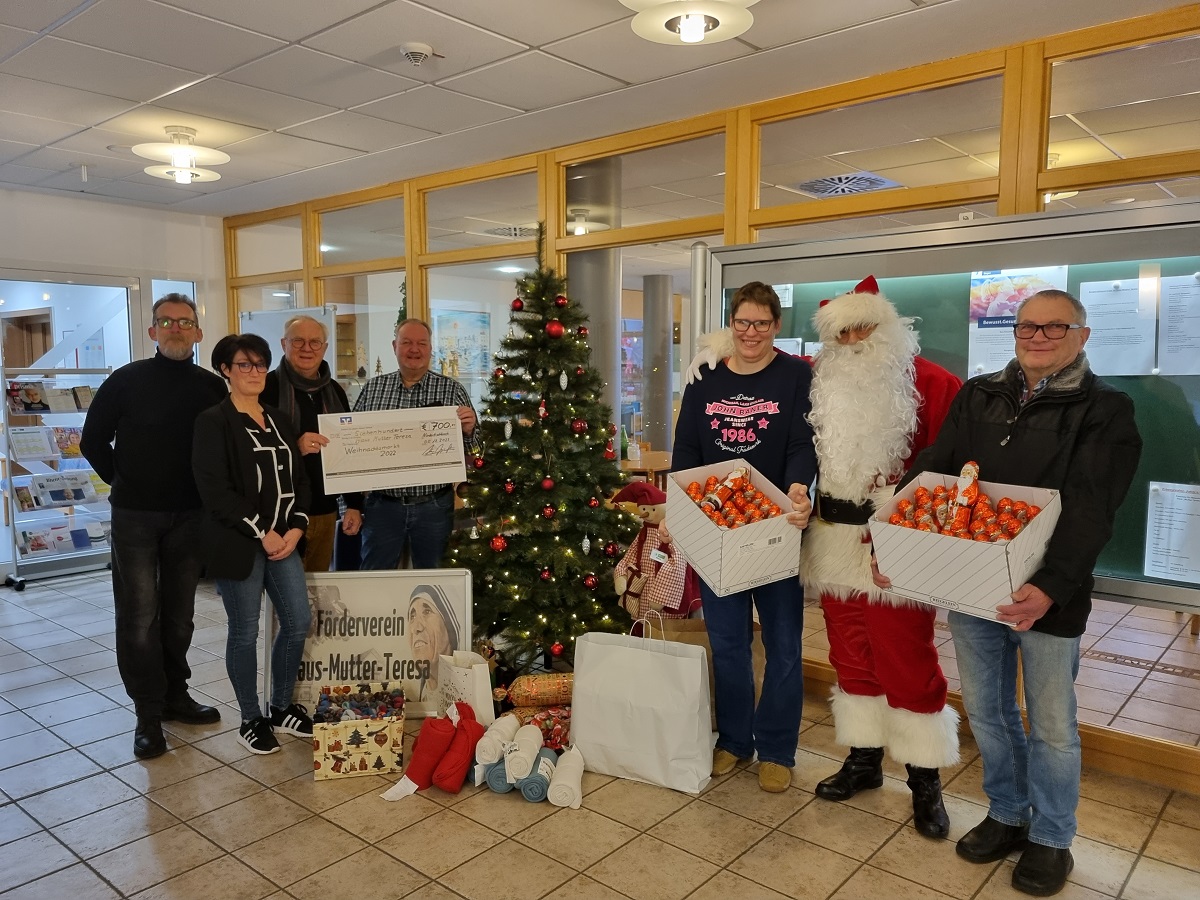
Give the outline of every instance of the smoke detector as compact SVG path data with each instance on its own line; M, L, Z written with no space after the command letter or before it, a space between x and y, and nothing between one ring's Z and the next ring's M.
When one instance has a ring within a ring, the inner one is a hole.
M415 67L420 67L426 60L432 56L440 58L434 52L432 47L426 43L416 42L405 42L401 47L404 58Z

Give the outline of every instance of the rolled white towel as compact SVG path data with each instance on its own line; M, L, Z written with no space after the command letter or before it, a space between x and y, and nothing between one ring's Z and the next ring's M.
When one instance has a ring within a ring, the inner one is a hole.
M561 754L550 783L548 799L554 806L580 809L582 797L581 781L584 770L584 762L582 754L576 747L572 746Z
M515 746L508 749L504 758L507 777L510 783L514 783L530 774L537 760L538 754L543 745L543 734L540 728L532 724L522 726L516 733L514 740Z
M520 721L515 715L505 714L492 723L478 743L475 751L476 761L483 765L490 765L502 759L505 745L513 741L518 730L521 726Z

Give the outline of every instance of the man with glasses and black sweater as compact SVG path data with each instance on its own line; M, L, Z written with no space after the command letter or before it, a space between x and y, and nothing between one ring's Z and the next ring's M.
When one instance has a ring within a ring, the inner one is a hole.
M195 590L201 573L199 550L200 500L192 473L193 426L198 415L227 395L223 380L193 363L193 349L203 338L194 301L185 295L171 292L154 303L148 335L159 345L154 357L121 366L96 390L84 426L80 451L100 477L111 486L111 546L118 668L137 715L133 754L142 759L157 757L168 750L160 722L166 719L202 725L220 720L218 709L197 703L187 692L191 671L186 658L193 632Z

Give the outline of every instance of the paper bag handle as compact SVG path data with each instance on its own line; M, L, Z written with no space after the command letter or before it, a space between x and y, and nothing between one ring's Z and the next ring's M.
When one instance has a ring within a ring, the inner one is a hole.
M664 618L658 610L648 610L645 616L634 620L634 624L641 623L644 625L643 632L643 640L648 641L652 640L652 626L649 618L652 616L657 617L659 630L662 635L661 642L665 645L667 641L665 633L665 623Z

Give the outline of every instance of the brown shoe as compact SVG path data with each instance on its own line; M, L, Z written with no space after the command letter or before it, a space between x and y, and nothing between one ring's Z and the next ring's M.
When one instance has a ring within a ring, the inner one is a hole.
M791 786L792 776L792 768L769 762L761 762L759 768L759 783L762 790L774 793L780 793L785 791Z
M715 777L724 775L732 771L739 762L745 762L743 760L732 753L721 748L716 748L713 753L712 776Z

